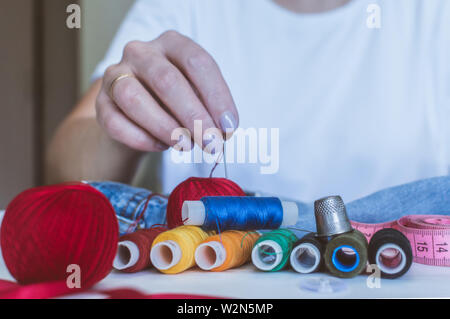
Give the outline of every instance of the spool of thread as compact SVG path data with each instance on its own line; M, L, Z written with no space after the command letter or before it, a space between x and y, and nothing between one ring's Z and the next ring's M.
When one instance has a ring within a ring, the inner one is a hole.
M337 277L346 278L351 278L356 276L364 270L367 264L368 256L368 244L366 239L362 233L354 229L353 231L338 235L331 239L326 246L324 257L324 262L329 272Z
M230 180L222 178L200 178L192 177L181 183L173 190L168 200L167 213L167 221L169 228L174 228L183 225L182 208L184 201L197 201L206 196L246 196L245 192L235 183Z
M211 271L216 271L218 272L233 268L238 267L246 263L250 260L253 247L260 236L259 234L254 232L235 231L226 231L218 235L211 236L201 244L197 248L195 252L195 260L197 264L201 269Z
M353 227L363 232L368 240L379 230L387 228L393 228L403 233L408 239L412 247L413 257L414 262L427 265L440 266L445 266L450 267L450 250L446 248L450 240L450 217L445 215L405 215L398 220L374 224L369 224L358 222L352 222Z
M153 242L150 256L153 266L163 273L168 274L176 274L184 271L194 266L195 264L195 248L210 236L214 234L213 232L207 233L200 228L195 226L180 226L180 227L167 231L158 235Z
M151 266L150 253L153 242L156 237L167 229L160 227L155 227L155 228L139 230L133 233L121 236L119 240L117 253L113 263L114 268L123 272L130 273L138 272Z
M243 197L222 196L218 197L204 197L199 201L185 201L182 207L182 217L186 225L193 225L200 226L206 230L215 230L220 231L233 230L272 229L276 229L283 226L295 225L298 219L298 208L296 202L282 201L278 198L272 197Z
M370 241L368 251L369 264L376 264L380 270L382 278L393 279L400 277L408 271L412 263L413 255L410 242L400 231L393 229L384 229L375 233Z
M20 194L8 205L2 222L1 235L1 247L5 263L12 276L22 285L37 284L27 290L28 295L37 298L44 298L62 294L73 289L67 287L68 265L77 265L81 272L80 280L82 289L87 289L105 277L111 270L118 243L118 222L113 208L105 196L91 186L80 183L67 184L39 187L27 190Z
M293 269L298 272L306 274L311 273L317 271L322 267L323 261L323 255L325 248L325 246L323 242L317 238L315 233L310 233L306 235L295 244L290 256L290 263Z
M263 235L258 239L252 251L252 262L257 268L263 271L278 271L284 268L287 263L294 244L297 240L297 238L293 232L287 229L277 229Z

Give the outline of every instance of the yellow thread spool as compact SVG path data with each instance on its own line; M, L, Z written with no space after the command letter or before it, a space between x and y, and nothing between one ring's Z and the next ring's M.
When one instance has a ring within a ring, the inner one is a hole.
M218 272L241 266L250 260L253 247L260 235L254 232L234 231L225 231L219 235L211 236L200 244L197 248L195 254L195 259L198 266L203 270L216 271Z
M194 253L197 246L209 237L215 233L213 232L205 232L200 227L194 226L180 226L180 227L170 230L161 234L156 237L152 245L150 256L153 265L160 271L167 274L176 274L184 271L195 265Z

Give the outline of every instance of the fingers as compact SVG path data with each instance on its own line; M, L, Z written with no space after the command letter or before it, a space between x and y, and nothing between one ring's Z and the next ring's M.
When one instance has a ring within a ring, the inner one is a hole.
M195 130L196 121L201 124L201 132L207 132L207 129L216 128L215 123L208 111L194 91L191 85L180 70L174 65L160 52L149 46L144 43L136 43L132 46L127 48L127 52L124 56L124 62L128 63L139 78L166 107L170 113L174 116L181 125L190 131L196 143L203 147L210 143L214 137L209 134L205 134L202 136L196 136L200 130Z
M181 146L183 150L190 150L192 146L191 136L202 147L212 144L207 151L220 149L223 142L222 132L228 133L234 131L238 126L238 114L230 92L216 63L208 53L191 40L175 32L166 32L157 40L150 42L132 41L125 47L122 60L118 65L111 66L106 72L103 81L103 87L97 101L97 115L100 123L114 139L140 150L161 150L173 145ZM181 126L185 127L190 135L184 131L176 130ZM179 135L181 140L173 139Z
M215 124L222 129L224 133L235 130L238 126L238 113L228 86L225 81L217 64L207 51L190 39L174 31L170 31L163 34L156 42L160 42L164 53L176 66L180 68L196 88L204 104L214 120Z
M175 141L171 139L172 132L181 125L164 110L141 83L134 77L127 77L117 81L113 80L113 84L110 88L110 95L117 106L126 116L129 119L160 141L169 146L180 145L181 142L184 150L190 150L191 146L190 137L185 137L182 141ZM106 79L117 79L122 74L130 74L131 72L127 66L120 64L109 69L106 73Z
M97 99L96 108L97 121L100 125L108 134L111 138L136 150L145 152L152 151L157 151L157 152L166 150L169 147L156 139L147 132L128 119L115 105L111 99L103 92L101 92Z

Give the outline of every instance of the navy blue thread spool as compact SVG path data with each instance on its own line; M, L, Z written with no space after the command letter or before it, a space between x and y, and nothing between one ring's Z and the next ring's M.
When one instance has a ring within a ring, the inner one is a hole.
M280 227L294 225L298 219L298 208L296 202L283 201L275 197L257 197L225 196L214 196L212 197L205 197L198 201L184 201L182 209L182 217L185 225L193 225L200 226L205 230L215 230L219 231L232 230L276 229Z

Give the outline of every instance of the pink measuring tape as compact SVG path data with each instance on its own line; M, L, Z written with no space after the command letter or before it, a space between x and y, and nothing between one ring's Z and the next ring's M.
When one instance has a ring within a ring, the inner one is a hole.
M429 265L450 267L450 216L436 215L409 215L403 217L396 221L376 224L367 224L356 222L351 222L352 226L364 234L369 242L374 234L378 231L385 228L392 228L401 232L407 237L410 242L413 253L414 262Z

